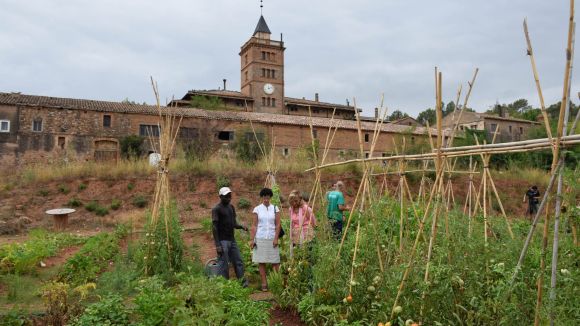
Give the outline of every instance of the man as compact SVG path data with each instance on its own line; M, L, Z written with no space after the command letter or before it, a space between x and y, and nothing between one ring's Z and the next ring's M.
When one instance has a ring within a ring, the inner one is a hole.
M231 205L232 193L229 187L222 187L219 191L220 202L212 210L212 230L219 262L219 269L220 273L224 278L229 279L229 263L232 262L237 278L240 279L246 288L247 282L244 277L244 266L239 248L234 236L234 229L242 229L248 232L248 228L237 223L235 208Z
M538 210L538 208L540 193L538 190L537 186L534 185L528 189L524 197L523 202L525 202L527 196L528 202L528 207L527 214L529 215L530 221L534 217Z
M327 216L331 223L334 236L338 239L341 239L342 234L344 211L351 209L345 205L345 201L343 193L344 185L342 181L338 181L335 185L335 189L327 193L327 199L328 203L327 210Z

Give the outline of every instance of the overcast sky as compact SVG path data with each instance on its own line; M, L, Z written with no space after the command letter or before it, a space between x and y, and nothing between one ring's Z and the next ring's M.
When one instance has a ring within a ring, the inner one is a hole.
M460 82L465 87L476 66L480 68L469 105L482 112L497 101L503 104L524 97L536 106L538 102L529 60L526 55L522 21L527 17L544 94L548 105L561 99L567 33L568 1L524 0L435 1L373 0L265 0L264 15L275 40L283 33L285 44L285 96L313 98L318 91L321 101L341 103L354 97L368 116L379 102L380 94L384 92L386 105L392 109L400 109L413 116L434 104L434 66L443 72L443 94L445 103L454 99ZM221 86L223 77L228 79L228 89L240 90L240 47L252 34L260 15L258 0L130 0L0 0L0 91L50 96L119 101L128 98L133 101L154 103L148 76L155 77L164 98L181 97L190 89L215 89ZM579 91L579 82L573 82L572 93Z

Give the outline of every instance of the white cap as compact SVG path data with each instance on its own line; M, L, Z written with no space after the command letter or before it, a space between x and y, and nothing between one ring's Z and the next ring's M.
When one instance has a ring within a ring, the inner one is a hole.
M228 187L223 187L219 189L219 194L220 196L224 196L230 193L231 193L231 189Z

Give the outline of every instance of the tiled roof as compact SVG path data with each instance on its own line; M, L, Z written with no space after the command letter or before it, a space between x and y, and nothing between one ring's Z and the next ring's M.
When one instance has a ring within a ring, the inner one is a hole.
M476 113L479 115L485 118L501 120L508 121L522 122L535 124L539 124L539 122L523 119L516 118L510 117L501 117L496 115L481 113Z
M194 95L203 95L214 96L229 97L236 98L245 99L249 101L253 101L253 98L245 95L240 92L236 91L224 90L190 90L184 97L183 99L185 99L189 96Z
M336 107L337 109L344 110L354 111L354 107L352 106L348 106L344 105L318 101L302 99L288 97L284 97L285 101L289 104L303 105L307 106L316 107L327 107L332 108Z
M158 115L157 106L102 101L53 97L19 94L21 93L0 93L0 105L14 105L34 107L43 107L60 109L87 110L103 112ZM177 108L163 107L163 109L171 110L177 114L186 117L213 120L236 121L243 122L251 120L256 123L309 126L309 117L303 116L286 115L265 113L229 111L217 111L189 108ZM400 133L412 130L412 134L425 134L427 131L425 127L419 127L411 129L407 126L392 124L383 124L382 132ZM338 128L357 130L356 121L338 119L333 121L333 125L338 124ZM329 128L332 120L328 118L312 117L313 127ZM373 131L376 123L362 121L361 124L362 130ZM433 129L432 134L437 133Z

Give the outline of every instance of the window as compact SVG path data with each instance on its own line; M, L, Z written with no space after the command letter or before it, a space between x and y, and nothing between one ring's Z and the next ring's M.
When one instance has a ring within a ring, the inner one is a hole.
M272 107L276 107L276 100L277 99L273 98L271 100L271 105Z
M262 97L262 106L266 106L266 98L264 97Z
M382 155L382 157L387 157L388 155L388 154L383 152Z
M111 115L104 115L103 118L103 127L108 128L112 127L111 126Z
M271 60L271 53L269 52L267 52L267 60Z
M367 152L365 152L365 158L369 158L370 154Z
M471 125L471 129L476 129L477 127L477 125Z
M268 97L267 96L266 101L267 106L271 106L271 99L272 98Z
M364 136L365 142L369 143L367 142L369 142L370 135L367 133L366 132Z
M273 70L272 69L272 74L271 78L273 79L277 78L275 76L275 72L277 71Z
M495 132L498 126L496 125L498 124L493 123L489 126L491 127L491 131L494 132Z
M290 155L290 151L289 148L283 148L283 152L282 153L284 157L288 157Z
M265 77L266 75L266 69L264 68L262 68L262 75L260 76Z
M143 137L159 137L160 133L160 129L159 125L140 125L139 128L139 135Z
M66 140L65 137L61 136L59 136L57 140L57 144L60 149L64 149L66 144Z
M179 130L179 137L185 139L194 139L198 137L198 131L196 128L180 127Z
M234 139L234 132L232 131L221 131L217 134L217 138L220 140L225 141L230 141Z
M415 138L413 135L411 138L411 144L415 144Z
M299 111L297 110L299 109L295 106L289 106L289 110L293 112Z
M32 130L35 132L41 132L42 130L42 119L35 119L33 122Z
M248 78L248 71L245 71L245 79L247 82Z
M0 132L9 132L10 130L10 121L8 120L0 120Z
M512 131L512 127L513 126L509 125L509 132L511 135Z
M266 53L267 52L263 51L262 50L261 55L262 60L266 60Z
M317 132L317 130L315 129L313 129L312 133L313 131L313 136L316 140L318 138L317 135L318 137Z
M518 128L520 129L520 134L521 134L525 133L523 131L523 127Z
M246 53L245 58L245 64L249 63L248 62L248 56Z

